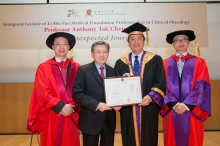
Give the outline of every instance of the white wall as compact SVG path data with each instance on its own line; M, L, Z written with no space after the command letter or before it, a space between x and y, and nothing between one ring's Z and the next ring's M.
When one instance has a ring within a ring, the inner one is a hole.
M38 64L48 59L53 57L54 54L52 50L45 48L37 48L35 49L28 49L12 50L14 49L8 50L0 50L0 82L33 82L34 80L35 72L37 68ZM219 18L220 10L220 4L207 4L208 29L208 36L209 46L204 48L200 48L201 53L201 57L205 59L209 68L210 76L212 80L219 80L220 78L220 37L219 38L220 30L220 16ZM78 49L74 49L74 59L81 64L85 64L92 61L90 54L90 48L84 49L76 48ZM121 56L125 54L129 53L130 49L128 48L111 48L109 58L107 63L112 66L114 66L115 61ZM145 48L145 50L154 52L162 56L162 58L166 58L170 56L170 55L174 53L174 49L171 47L167 48ZM195 44L192 44L188 51L192 54L196 54L193 46Z

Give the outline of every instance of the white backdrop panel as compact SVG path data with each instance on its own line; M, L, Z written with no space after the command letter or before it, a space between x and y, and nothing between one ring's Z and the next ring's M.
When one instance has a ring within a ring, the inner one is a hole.
M33 44L39 39L40 39L44 42L40 42L45 46L41 48L34 48L33 49L34 45L30 48L7 48L0 49L0 82L33 82L36 70L38 65L42 62L54 56L54 52L46 47L45 42L45 38L41 39L36 30L31 33L37 39L32 42ZM216 80L220 80L220 67L218 67L220 63L219 55L220 53L220 48L219 50L220 42L219 38L220 30L220 17L215 14L220 14L220 4L207 4L207 14L199 16L200 17L196 19L203 19L207 17L208 32L208 36L207 40L209 45L206 47L200 47L201 53L201 57L205 59L208 66L211 79ZM114 42L110 42L111 49L110 50L110 54L107 63L112 66L114 66L116 60L121 56L125 54L130 52L126 41L122 41L126 47L112 47ZM87 48L74 48L74 59L81 64L85 64L93 60L90 54L90 46ZM167 45L162 47L146 47L145 50L154 52L161 56L164 59L175 53L175 51L171 45ZM10 45L16 41L13 39L13 32L12 35L5 43L0 38L1 46L6 44ZM190 53L195 55L194 43L193 41L188 49ZM165 36L160 36L160 34L154 34L159 37L158 41L165 41ZM6 29L1 27L0 28L0 35L6 36L8 34L2 33L2 29ZM19 37L23 37L26 32L23 32L16 36ZM166 30L165 26L157 25L158 29L161 29L161 27ZM10 18L12 14L6 13L3 14ZM17 15L18 19L15 21L22 19L22 16ZM31 16L31 21L35 20L35 16ZM173 13L177 13L176 8L173 8ZM49 15L42 15L41 18L47 17ZM53 20L60 15L54 15ZM150 27L151 31L150 32L154 35L152 28ZM38 10L39 14L41 11L41 6ZM19 12L13 11L14 15ZM150 40L154 39L151 34ZM136 15L131 16L132 20ZM0 18L2 18L2 13L0 13ZM202 43L200 39L198 39L199 43ZM182 5L183 9L188 9L186 8ZM199 23L196 27L200 27ZM160 9L156 11L159 13ZM53 18L44 18L47 19L51 19ZM155 15L152 12L151 15ZM74 17L70 18L74 20ZM88 42L93 43L94 41ZM201 29L201 34L203 31ZM166 17L166 15L163 16ZM196 33L197 36L197 30Z
M48 2L53 3L87 3L102 2L144 2L144 0L91 0L93 1L89 0L51 0Z
M47 3L47 0L0 0L0 4L23 4L26 3L24 4L35 3Z
M0 5L0 44L1 42L0 49L32 48L46 48L45 41L49 34L59 31L63 31L71 33L75 35L77 39L77 42L75 48L89 48L94 41L103 40L111 44L111 47L127 47L127 34L120 32L125 28L134 23L139 22L146 26L150 29L149 33L150 43L150 47L160 47L169 46L165 40L167 34L173 31L185 29L190 29L194 30L197 36L200 46L208 46L207 17L207 9L205 3L175 3L169 4L163 3L159 4L153 3L146 3L142 4L138 3L129 3L125 4L119 3L121 4L62 4L40 5ZM89 9L91 13L87 13Z

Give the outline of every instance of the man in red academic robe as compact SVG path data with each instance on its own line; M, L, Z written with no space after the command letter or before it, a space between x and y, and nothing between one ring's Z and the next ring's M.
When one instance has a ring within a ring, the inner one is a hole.
M75 43L75 38L72 34L61 32L50 34L50 36L47 39L46 43L48 47L55 51L55 57L44 62L39 65L36 74L30 105L27 124L27 128L30 132L35 133L40 133L40 146L80 146L79 138L78 123L79 112L80 108L79 107L72 98L72 88L74 81L76 72L79 64L66 58L68 51L74 47Z
M167 35L166 41L171 44L172 44L176 51L176 54L171 56L170 58L164 60L164 66L166 77L166 93L164 98L164 102L165 106L161 112L162 117L163 115L164 141L164 146L203 146L204 128L204 122L210 115L210 82L209 75L205 60L203 59L187 53L187 49L189 45L189 42L195 40L195 35L193 31L189 30L182 30L173 32Z

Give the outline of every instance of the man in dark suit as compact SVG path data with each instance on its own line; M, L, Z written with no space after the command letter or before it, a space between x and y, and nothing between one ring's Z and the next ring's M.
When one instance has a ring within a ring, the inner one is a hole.
M73 99L81 105L80 117L78 124L83 136L83 146L98 146L99 140L100 135L100 146L114 146L114 133L116 125L116 114L115 110L111 108L106 104L105 104L103 80L104 77L109 77L117 75L113 68L107 65L106 62L108 58L109 52L109 48L110 50L109 44L103 41L99 41L92 44L91 50L91 56L93 57L94 61L85 65L80 66L77 71L74 83L73 90Z

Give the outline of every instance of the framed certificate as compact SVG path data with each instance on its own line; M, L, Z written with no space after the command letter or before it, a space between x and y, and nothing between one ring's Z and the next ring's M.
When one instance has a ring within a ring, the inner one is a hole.
M139 104L142 100L142 91L141 80L140 76L136 76L126 77L121 76L119 77L112 77L104 78L104 82L105 96L106 104L111 107L116 106L124 106L128 105Z

